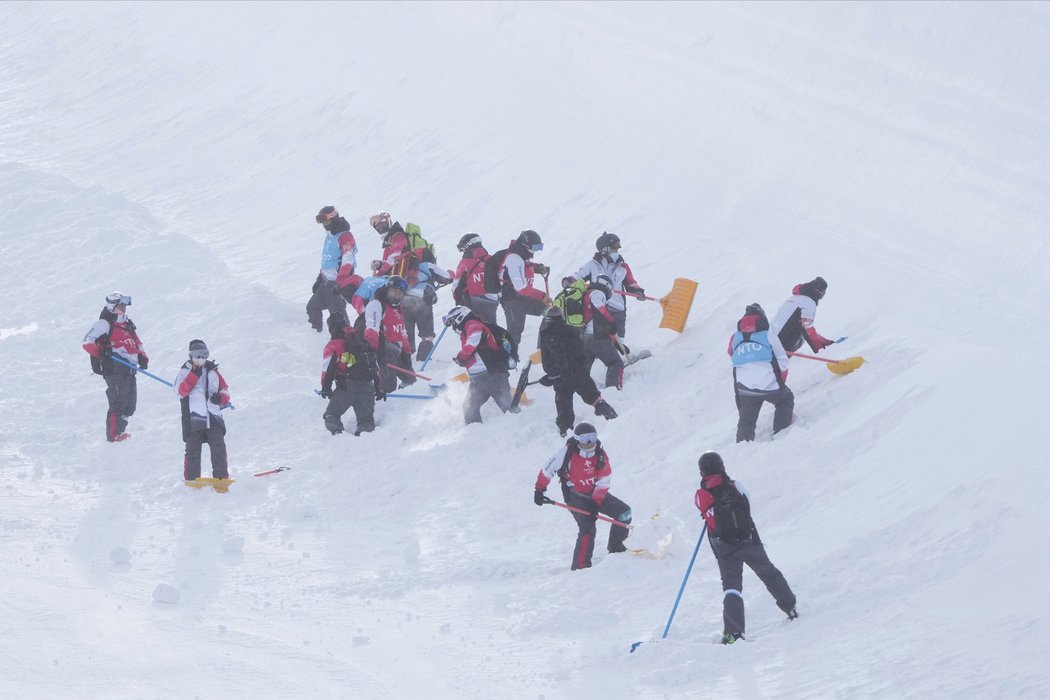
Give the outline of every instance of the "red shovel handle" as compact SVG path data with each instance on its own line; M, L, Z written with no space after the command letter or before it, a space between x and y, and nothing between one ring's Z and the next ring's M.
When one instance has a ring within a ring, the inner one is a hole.
M614 290L613 289L614 293L629 297L630 297L652 301L663 301L657 298L645 295L630 293L624 291L618 290Z
M567 505L548 498L545 502L549 503L583 515L592 515L598 519L627 529L631 529L631 526L611 518L598 514L593 514L589 511Z
M432 381L431 378L411 371L391 363L387 363L386 366L389 368L402 373L416 377L425 381Z
M790 356L799 357L823 362L831 364L836 364L840 362L839 360L835 360L826 358L823 358L811 355L793 352L788 351L787 354Z

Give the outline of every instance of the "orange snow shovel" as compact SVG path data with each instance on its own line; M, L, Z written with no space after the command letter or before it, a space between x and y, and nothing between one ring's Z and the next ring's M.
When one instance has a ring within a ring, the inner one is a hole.
M695 281L685 278L675 278L672 289L665 297L658 298L615 290L616 294L639 299L659 302L663 308L663 315L659 328L666 328L681 333L688 318L698 285Z
M833 373L840 375L844 375L852 372L859 368L866 360L860 356L856 356L839 360L834 360L811 355L792 352L786 352L790 356L819 361L827 363L827 368Z

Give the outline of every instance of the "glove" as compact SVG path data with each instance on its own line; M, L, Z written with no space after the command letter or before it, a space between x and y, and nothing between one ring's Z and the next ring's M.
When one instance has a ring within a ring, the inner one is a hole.
M109 359L112 355L112 347L108 345L100 345L99 348L99 357L103 359Z
M327 399L331 398L332 394L331 390L326 388L322 388L320 392L320 396L323 398Z
M210 400L213 404L221 406L222 402L222 395L218 392L216 392L211 395Z
M372 272L378 272L382 265L382 261L378 260L373 260L370 265Z
M595 499L588 509L591 515L595 516L599 515L599 510L601 506L603 501L599 501Z
M639 296L645 296L645 291L643 288L639 287L635 286L637 287L633 287L630 291Z
M138 364L139 368L144 370L148 368L148 357L140 354L139 360Z
M545 505L546 501L546 497L544 491L536 490L534 493L534 503L539 506Z
M386 395L380 387L376 387L375 394L375 401L386 401Z
M466 359L462 358L457 354L453 359L454 363L462 367L466 367L466 363L467 363Z
M213 361L207 360L204 365L204 369L209 371L214 370L218 367L217 366Z
M545 375L538 380L538 383L543 386L550 387L554 385L556 377L552 377L548 375Z
M549 275L550 271L549 267L541 263L534 263L533 268L536 273L544 277Z

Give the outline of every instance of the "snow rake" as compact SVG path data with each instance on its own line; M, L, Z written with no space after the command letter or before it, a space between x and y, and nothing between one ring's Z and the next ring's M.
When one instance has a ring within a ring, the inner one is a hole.
M834 360L811 355L792 352L786 352L790 356L819 361L826 363L828 370L837 375L844 375L853 372L865 363L865 359L860 356L851 357L840 360Z
M659 327L671 329L676 332L682 332L692 306L698 285L695 281L685 278L676 278L673 283L672 290L662 298L657 298L618 290L614 290L617 294L638 299L659 302L663 309L663 315Z

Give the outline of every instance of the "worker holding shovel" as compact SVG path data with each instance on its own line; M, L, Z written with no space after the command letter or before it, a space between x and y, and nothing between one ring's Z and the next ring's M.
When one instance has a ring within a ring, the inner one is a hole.
M610 494L611 470L608 457L599 440L594 425L585 422L576 426L574 434L559 451L554 454L540 470L535 484L534 501L536 505L554 504L571 511L579 530L572 561L571 570L590 568L596 532L596 521L604 514L603 520L613 522L608 541L608 551L613 554L626 551L625 541L629 533L631 510L627 504ZM556 474L559 478L565 503L557 503L546 497L545 490Z
M788 358L777 336L770 331L770 325L760 304L754 303L746 306L745 315L737 322L737 329L730 339L728 350L733 366L734 388L739 416L736 437L736 442L749 442L754 440L757 420L763 404L768 401L775 406L773 429L774 434L791 425L794 403L794 396L786 384Z

